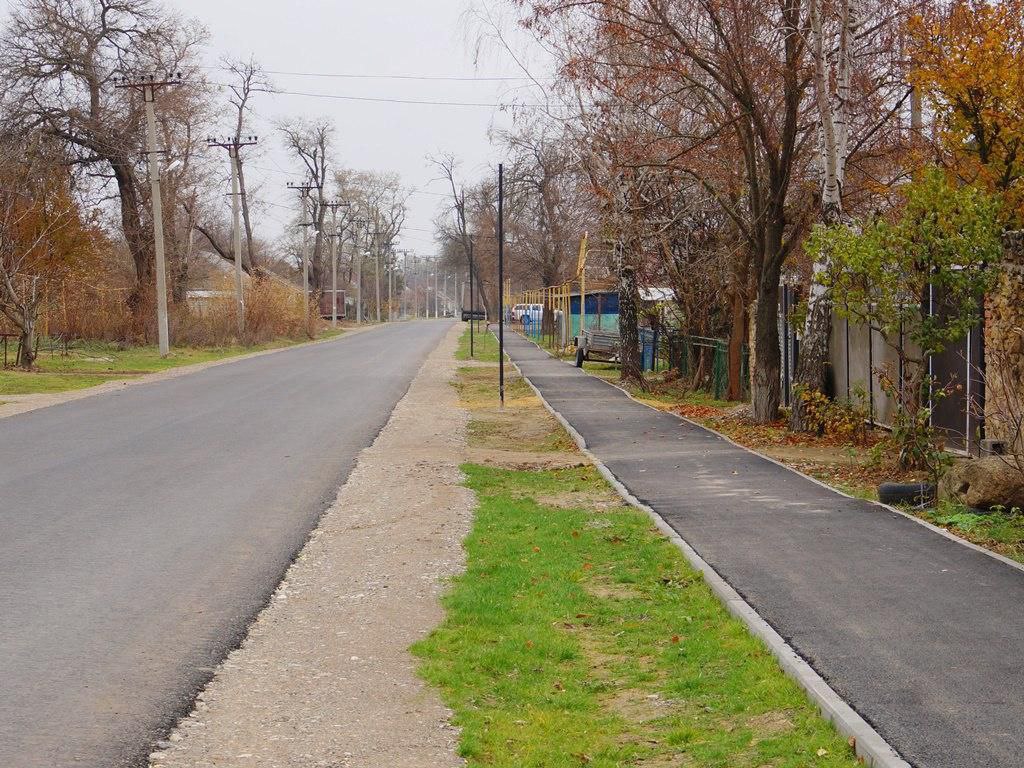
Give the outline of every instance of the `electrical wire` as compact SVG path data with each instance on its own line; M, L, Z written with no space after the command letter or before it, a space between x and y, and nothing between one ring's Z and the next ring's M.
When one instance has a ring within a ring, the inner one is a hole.
M412 99L381 97L366 97L336 94L318 93L277 89L268 92L268 95L281 95L349 101L376 103L387 103L411 105L445 106L498 109L521 108L545 108L543 104L527 104L459 101ZM232 87L228 84L214 82L210 84L222 87Z

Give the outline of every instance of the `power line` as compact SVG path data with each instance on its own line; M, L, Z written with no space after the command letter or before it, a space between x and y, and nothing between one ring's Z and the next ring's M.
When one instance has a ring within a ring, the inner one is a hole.
M284 95L360 102L379 103L386 103L414 105L447 106L498 109L504 109L516 107L525 108L545 108L543 104L526 104L458 101L410 99L379 97L364 97L347 95L318 93L288 90L274 89L268 95ZM225 83L211 83L216 86L231 87Z
M436 75L372 74L309 72L285 71L280 70L263 70L266 74L282 76L309 77L340 79L425 81L456 82L516 82L531 81L537 78L519 76L458 76ZM220 66L211 68L221 71L233 71L227 67Z

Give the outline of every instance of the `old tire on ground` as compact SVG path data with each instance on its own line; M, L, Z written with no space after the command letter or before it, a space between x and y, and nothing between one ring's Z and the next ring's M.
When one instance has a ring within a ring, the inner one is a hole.
M920 483L884 483L879 486L878 491L879 501L885 504L907 504L916 506L933 503L936 496L936 487L930 483L918 482Z
M577 368L582 368L585 360L585 354L583 348L578 348L576 351L575 364Z

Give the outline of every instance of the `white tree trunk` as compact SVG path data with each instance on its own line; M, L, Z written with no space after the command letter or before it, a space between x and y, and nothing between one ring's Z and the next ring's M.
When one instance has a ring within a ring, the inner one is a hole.
M832 87L832 65L828 53L833 50L833 37L823 16L823 0L810 0L811 47L814 63L814 80L821 144L821 215L825 225L837 224L842 218L842 194L849 143L849 108L854 52L858 26L856 0L842 0L840 7L838 59L835 92ZM798 391L819 390L824 386L827 367L832 314L832 301L828 290L818 277L829 269L828 253L822 251L816 259L808 301L808 309L795 379ZM790 422L791 429L802 431L808 428L799 394L793 403Z

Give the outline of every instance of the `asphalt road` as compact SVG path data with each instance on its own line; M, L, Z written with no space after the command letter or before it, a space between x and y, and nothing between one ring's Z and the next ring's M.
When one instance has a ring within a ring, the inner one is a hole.
M283 351L0 420L0 767L9 768L119 767L142 764L153 743L190 707L193 698L265 602L350 471L358 452L373 441L425 358L451 325L447 322L417 322L384 327L337 341Z
M1020 768L1024 763L1024 667L1020 662L1024 641L1024 572L874 504L845 497L733 444L698 426L634 402L616 388L553 358L519 335L506 335L506 349L529 379L584 438L588 447L634 495L657 511L708 562L910 763L921 768Z

